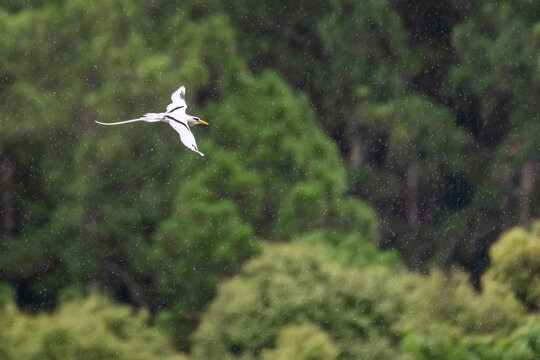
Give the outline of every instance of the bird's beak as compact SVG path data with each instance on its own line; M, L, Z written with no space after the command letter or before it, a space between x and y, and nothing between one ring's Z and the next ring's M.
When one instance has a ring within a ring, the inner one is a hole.
M199 122L200 124L209 125L208 123L202 120L199 120Z

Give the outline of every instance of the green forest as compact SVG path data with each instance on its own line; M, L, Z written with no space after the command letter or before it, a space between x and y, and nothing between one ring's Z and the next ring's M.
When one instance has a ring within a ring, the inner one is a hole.
M0 360L174 359L179 360L347 360L358 359L389 360L531 360L540 358L540 1L530 0L318 0L314 1L184 0L1 0L0 5ZM110 128L94 122L116 122L166 110L172 92L185 84L188 110L210 124L192 129L204 158L186 148L170 125L139 122Z

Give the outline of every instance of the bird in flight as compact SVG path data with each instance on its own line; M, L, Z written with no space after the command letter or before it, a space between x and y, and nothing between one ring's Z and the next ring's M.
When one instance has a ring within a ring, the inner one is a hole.
M112 123L105 123L97 121L95 122L102 125L119 125L137 121L154 122L165 122L170 124L178 133L183 144L191 150L204 157L204 154L199 151L194 137L190 129L191 126L201 124L208 125L208 123L196 117L186 114L187 105L185 99L185 86L180 86L171 96L172 103L167 106L166 112L158 113L148 113L139 118L135 119Z

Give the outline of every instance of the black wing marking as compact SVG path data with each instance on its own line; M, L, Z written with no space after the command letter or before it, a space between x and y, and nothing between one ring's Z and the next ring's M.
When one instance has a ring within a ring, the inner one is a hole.
M171 113L179 109L181 109L185 107L186 106L180 106L176 107L168 111L167 112L167 113Z
M165 117L178 123L182 125L189 131L190 131L190 128L184 123L171 116L167 115Z
M180 98L185 101L185 88L186 87L182 86L179 93Z

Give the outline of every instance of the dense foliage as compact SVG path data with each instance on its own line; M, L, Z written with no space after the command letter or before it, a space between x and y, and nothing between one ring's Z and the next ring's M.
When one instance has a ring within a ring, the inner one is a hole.
M533 310L540 310L540 263L538 260L540 257L540 221L536 220L533 224L531 231L527 231L522 228L515 228L504 234L498 242L494 244L490 250L492 264L486 276L506 285L511 288L517 298L521 300L526 306Z
M227 1L101 0L7 1L0 3L0 342L0 359L106 358L115 359L184 358L176 350L196 359L392 359L531 359L540 357L540 272L539 217L540 105L540 2L525 0L502 0L471 3L458 0L423 2L408 0ZM184 148L173 129L165 124L134 123L120 127L99 127L94 121L113 122L163 110L171 94L181 83L187 86L188 112L209 121L210 127L193 129L204 159ZM410 267L429 274L412 273Z
M319 339L317 354L329 354L329 359L336 350L338 359L385 359L402 357L413 359L504 359L509 357L519 359L534 359L540 355L537 339L540 334L540 317L533 312L526 313L524 303L520 303L510 288L486 275L482 291L478 292L472 287L467 276L459 270L444 274L436 270L425 276L411 273L403 269L390 270L386 267L345 268L331 261L321 247L298 244L267 246L260 257L249 262L238 277L221 285L216 298L202 319L201 324L194 337L193 355L198 359L253 359L264 358L265 354L287 353L290 358L301 358L314 347L313 339ZM311 331L311 337L301 341L306 347L289 345L283 337L286 333L289 339L301 338Z
M393 273L385 268L367 269L363 271L347 269L329 261L320 247L301 245L282 245L277 247L269 246L261 257L248 263L239 277L223 284L216 299L203 317L202 322L194 337L194 356L203 359L213 359L219 357L225 359L255 359L261 350L273 346L282 331L290 326L308 322L324 330L339 350L339 359L383 359L394 358L397 354L399 339L392 327L403 310L405 294L417 285L417 277Z
M0 308L0 358L5 360L26 359L74 359L126 359L148 360L157 358L169 360L181 360L185 358L174 351L170 341L164 334L147 326L148 315L144 312L135 313L128 306L114 305L100 296L94 295L83 301L74 301L61 305L56 313L31 316L21 313L11 304Z
M317 111L319 121L326 131L338 144L342 154L349 164L349 190L375 207L381 217L383 244L401 249L405 259L411 266L418 266L432 257L443 263L458 262L477 272L486 265L487 249L502 230L517 223L527 225L533 215L538 216L539 186L538 182L540 107L537 99L540 88L539 50L540 46L540 2L524 0L470 1L448 0L430 2L406 0L388 1L335 1L331 0L258 2L240 0L225 8L244 35L239 39L252 69L275 68L293 85L308 92Z

